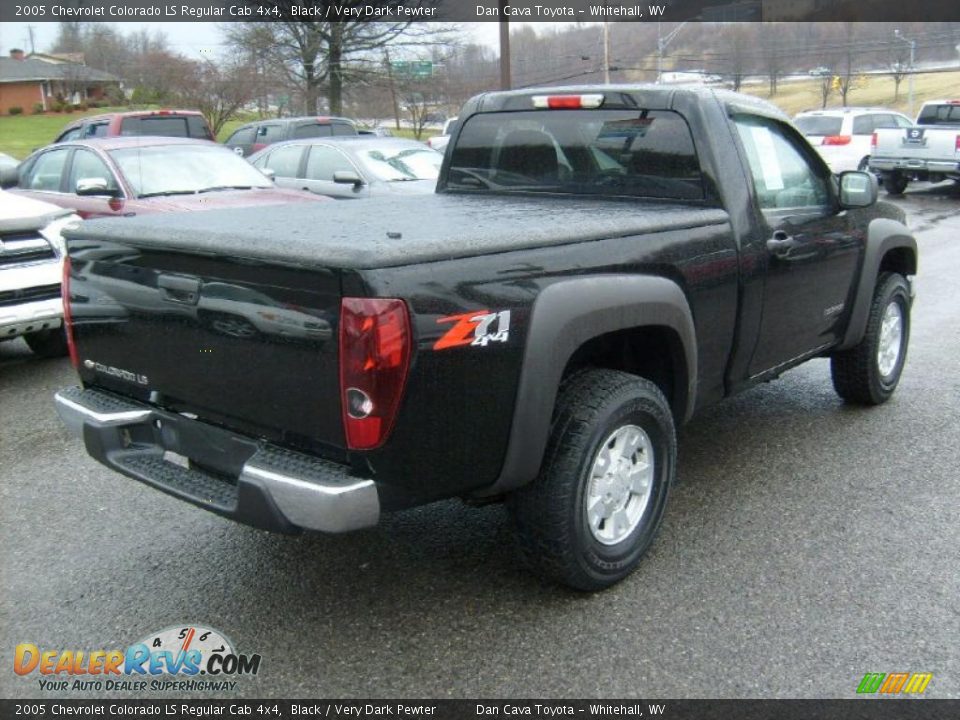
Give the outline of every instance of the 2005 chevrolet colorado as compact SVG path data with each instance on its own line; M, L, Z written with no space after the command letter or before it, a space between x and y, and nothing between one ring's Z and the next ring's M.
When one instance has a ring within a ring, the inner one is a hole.
M68 233L67 327L82 386L60 391L55 400L62 418L80 433L91 456L119 472L222 515L266 529L339 532L374 525L382 512L456 496L472 502L507 500L522 554L534 571L579 589L599 589L622 579L634 568L656 534L676 471L675 428L702 408L817 356L830 356L834 388L847 401L877 405L891 397L906 359L917 248L898 208L877 202L876 181L864 172L834 175L780 112L765 103L722 91L641 86L543 88L481 95L464 106L434 196L353 204L308 205L90 222Z

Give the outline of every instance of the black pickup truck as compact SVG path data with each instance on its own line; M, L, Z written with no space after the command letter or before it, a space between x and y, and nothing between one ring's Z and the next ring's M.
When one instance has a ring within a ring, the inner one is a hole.
M815 357L830 356L834 388L848 402L874 404L887 401L898 383L906 356L917 250L900 209L878 202L873 176L852 172L835 177L780 111L763 102L723 91L640 86L543 88L481 95L465 104L433 196L91 221L69 232L65 294L71 353L83 385L56 394L60 416L81 435L90 455L122 474L237 521L272 530L338 532L373 526L381 513L457 496L471 503L507 501L521 554L535 571L579 589L602 589L633 570L657 531L676 470L676 428L700 409Z

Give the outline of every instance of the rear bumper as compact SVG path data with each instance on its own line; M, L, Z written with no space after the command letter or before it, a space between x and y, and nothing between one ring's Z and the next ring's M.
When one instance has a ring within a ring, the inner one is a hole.
M960 174L960 162L945 160L929 160L887 157L872 157L870 161L870 169L881 171L891 171L898 170L910 172L923 172L936 173L955 176Z
M57 392L54 403L61 418L70 429L83 438L88 454L116 471L213 512L256 527L287 533L305 529L337 533L376 525L381 509L374 481L351 476L347 467L260 441L142 403L98 390L73 387ZM184 457L192 461L187 468Z
M50 329L60 328L62 321L63 304L59 297L32 302L27 302L16 305L0 307L0 339L9 339L30 333Z

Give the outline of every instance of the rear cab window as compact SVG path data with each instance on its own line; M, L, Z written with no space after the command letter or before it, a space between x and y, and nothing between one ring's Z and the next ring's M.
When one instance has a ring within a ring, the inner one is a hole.
M936 125L940 124L949 125L960 125L960 101L949 103L927 105L923 107L917 120L917 125Z
M354 136L358 134L356 128L351 124L343 122L334 122L331 126L333 136Z
M209 134L204 130L201 135L191 134L188 125L188 120L197 120L203 124L202 118L182 115L153 115L141 117L129 117L122 120L120 132L121 136L156 136L185 138L190 137L197 137L209 139Z
M309 123L296 126L293 131L292 139L303 139L321 137L329 137L332 133L330 124Z
M831 136L840 135L843 121L842 117L828 116L804 116L796 118L794 122L798 129L806 136Z
M479 192L523 192L696 200L705 199L704 183L690 130L684 118L673 110L626 109L569 110L554 109L476 114L466 119L453 153L447 178L447 190Z

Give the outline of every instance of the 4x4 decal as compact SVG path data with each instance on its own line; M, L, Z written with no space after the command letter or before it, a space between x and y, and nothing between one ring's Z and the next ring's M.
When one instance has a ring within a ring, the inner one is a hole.
M443 317L437 320L437 324L450 323L455 323L434 345L433 350L439 350L467 345L484 347L491 342L505 342L509 339L510 317L510 310L491 312L487 310L477 310L466 313Z

